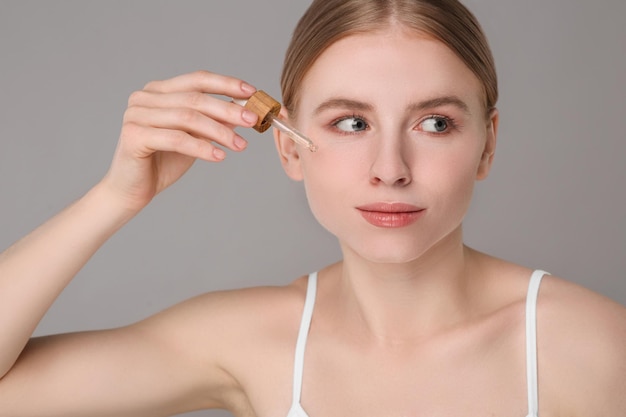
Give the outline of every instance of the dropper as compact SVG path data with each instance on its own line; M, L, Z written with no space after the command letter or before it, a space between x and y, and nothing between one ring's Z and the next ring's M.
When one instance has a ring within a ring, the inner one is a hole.
M317 146L311 140L295 129L286 122L278 117L282 105L262 90L258 90L247 100L233 99L233 101L258 115L258 119L253 128L259 132L264 132L272 126L283 132L295 142L306 147L312 152L316 152Z

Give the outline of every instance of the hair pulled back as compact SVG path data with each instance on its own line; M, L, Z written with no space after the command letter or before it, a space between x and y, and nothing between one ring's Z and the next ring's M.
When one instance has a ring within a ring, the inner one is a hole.
M292 118L297 118L298 92L305 75L316 60L331 44L347 36L387 29L395 25L399 25L423 35L439 40L453 51L477 77L483 86L485 110L489 112L495 106L498 96L497 77L493 57L486 38L477 20L471 12L457 0L314 0L296 26L289 46L287 50L281 78L281 84L283 104Z

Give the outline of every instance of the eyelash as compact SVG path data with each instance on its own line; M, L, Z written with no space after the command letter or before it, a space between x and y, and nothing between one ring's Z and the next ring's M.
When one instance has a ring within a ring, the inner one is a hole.
M417 126L421 126L426 120L433 119L441 119L445 121L447 125L447 129L443 132L424 132L426 133L436 135L443 135L448 134L452 131L458 129L458 125L454 119L450 117L437 114L432 114L427 116L420 120Z
M418 122L417 127L421 126L424 122L430 119L440 119L444 120L447 125L447 129L443 132L424 132L436 136L449 134L452 130L457 130L459 127L455 120L451 117L445 116L438 114L432 114L423 118ZM343 121L350 119L358 119L364 122L365 126L364 130L368 130L370 126L367 122L364 116L357 114L350 114L352 115L343 116L334 120L330 124L334 130L340 134L345 135L355 135L360 133L364 131L356 131L352 132L341 130L336 126ZM421 131L421 129L415 129Z
M368 130L370 126L367 122L364 116L354 113L353 114L340 117L332 121L330 125L334 130L340 134L345 135L355 135L360 133L363 131L358 131L352 132L341 130L336 126L343 121L350 119L357 119L362 120L365 124L365 129L363 130Z

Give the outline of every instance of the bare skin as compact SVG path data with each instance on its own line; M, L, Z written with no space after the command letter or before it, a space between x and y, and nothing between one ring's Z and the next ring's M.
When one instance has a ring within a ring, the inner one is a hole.
M479 116L479 91L476 78L444 47L425 39L394 32L355 36L333 44L316 62L304 81L298 123L302 131L320 140L318 154L305 152L277 133L277 147L288 176L305 182L315 216L339 239L345 260L321 270L313 322L307 346L302 404L310 417L361 416L526 416L524 308L530 270L480 253L463 246L461 220L474 182L487 176L495 149L498 112ZM0 256L0 417L55 416L165 416L203 408L225 408L239 417L286 416L291 405L294 346L306 291L306 276L284 287L251 288L202 295L125 328L30 339L33 330L50 305L92 254L159 192L176 181L198 159L217 163L224 157L215 144L240 152L246 146L231 128L255 124L240 106L201 93L216 93L238 98L248 98L255 90L240 80L205 72L198 72L151 84L131 96L117 150L109 174L86 195ZM541 287L538 314L540 416L618 416L626 409L626 308L558 277L548 276ZM391 229L371 226L353 208L370 200L418 203L427 214L411 225ZM427 84L453 86L444 93L464 99L468 112L447 105L419 110L407 104L433 95L408 77L430 80ZM371 106L358 111L369 129L345 136L346 124L328 123L355 112L344 104L318 113L319 104L336 95ZM423 115L454 113L461 127L444 138L430 133ZM378 75L399 68L411 68L387 78L388 90L366 89ZM373 54L383 59L368 72L359 59ZM345 196L342 204L325 211L338 195ZM346 80L333 68L345 68Z

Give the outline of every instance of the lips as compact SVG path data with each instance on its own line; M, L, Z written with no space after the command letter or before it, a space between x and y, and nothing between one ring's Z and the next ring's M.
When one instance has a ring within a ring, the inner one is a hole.
M377 227L392 228L405 227L417 221L424 213L425 209L410 204L402 203L395 203L379 202L356 207L364 219L369 223Z

